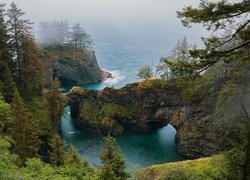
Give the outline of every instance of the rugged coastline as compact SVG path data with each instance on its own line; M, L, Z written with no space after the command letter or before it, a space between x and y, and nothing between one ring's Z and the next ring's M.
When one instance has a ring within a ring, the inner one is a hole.
M190 159L213 155L215 152L216 139L213 130L208 128L210 123L212 122L212 118L209 112L203 111L199 105L190 102L183 99L181 95L181 90L173 80L173 82L156 79L147 79L147 80L127 85L121 89L107 88L100 91L83 89L74 87L67 95L72 117L75 118L75 124L81 128L100 132L105 134L110 133L115 136L120 135L127 129L139 132L149 132L153 130L169 124L173 125L177 131L176 138L177 149L183 156Z
M85 84L101 82L108 78L112 78L112 75L108 72L103 70L99 67L95 53L92 49L83 49L81 50L69 50L54 52L49 52L46 56L47 61L46 70L46 84L52 81L53 78L57 77L60 81L63 86L68 85L85 85Z

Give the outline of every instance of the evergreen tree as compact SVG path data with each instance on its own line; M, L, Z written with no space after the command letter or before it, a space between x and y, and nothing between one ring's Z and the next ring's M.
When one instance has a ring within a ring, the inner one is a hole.
M178 16L181 20L184 26L190 27L192 23L200 23L209 30L213 30L213 36L203 39L205 45L205 49L197 49L190 52L192 56L195 60L190 63L185 63L181 62L175 66L181 69L193 69L193 73L199 73L205 70L210 67L217 62L221 60L228 62L240 60L248 61L249 59L250 38L249 34L250 30L250 21L249 17L250 9L250 0L242 0L238 2L231 3L225 0L217 1L201 0L199 6L200 7L195 8L191 6L184 8L182 12L178 12Z
M23 94L27 96L27 97L37 95L41 95L42 89L44 85L44 64L42 60L41 61L42 56L40 51L35 43L33 38L32 38L28 35L24 35L22 38L21 54L22 58L22 65L20 71L20 85L22 92L25 92Z
M23 20L22 17L25 13L20 9L17 6L13 1L10 6L10 9L8 9L7 14L8 18L9 18L7 22L8 26L8 31L10 38L9 44L11 49L11 53L14 58L14 69L15 75L17 80L20 80L20 76L21 72L20 72L22 67L23 61L21 53L22 53L22 49L21 49L23 42L22 42L24 34L25 35L31 36L29 32L31 23L30 24L29 20Z
M51 148L50 156L51 162L53 165L60 166L64 164L64 154L65 156L64 149L64 144L61 138L57 133L52 139L50 144L49 144Z
M81 48L84 49L89 48L91 47L93 42L89 35L86 33L80 25L79 23L76 23L72 28L71 42L74 48L81 49Z
M0 67L1 67L3 66L1 65L7 64L11 70L13 68L12 65L12 61L11 56L9 52L9 50L10 50L8 45L9 37L7 34L7 27L4 18L4 9L5 5L0 3ZM1 68L0 68L0 72L2 72L1 69Z
M177 68L187 69L193 69L193 73L199 73L206 70L220 61L227 63L235 64L245 62L249 62L250 36L250 21L249 17L250 11L250 0L241 0L233 3L225 0L217 1L201 0L198 8L195 8L191 6L184 8L182 12L178 12L178 15L184 26L190 27L191 23L200 23L209 30L213 30L213 36L203 39L206 48L193 50L189 52L195 60L190 63L175 64ZM223 109L227 108L229 109L228 113L232 113L233 108L229 102L231 101L233 105L238 104L236 111L236 113L244 113L240 110L240 106L244 107L244 100L248 98L249 93L247 94L241 93L247 90L239 86L245 83L245 88L249 83L249 75L246 79L240 74L244 72L238 72L237 75L232 78L232 80L240 78L240 84L229 81L220 93L219 100L224 96L227 98L223 99L222 104L217 103L217 106L222 106L218 110L217 114L222 114L221 118L227 118ZM248 127L244 144L246 152L246 160L244 166L244 179L249 179L250 169L250 150L249 129ZM235 112L233 117L228 118L235 120L232 122L237 122L237 125L242 125L239 118L235 118ZM234 132L235 127L234 126L232 133L228 131L231 136L238 134ZM246 127L250 126L248 115L246 119L247 122ZM235 97L237 97L237 101L241 101L235 104ZM223 95L229 94L229 92L233 94L225 96ZM234 93L238 95L234 97ZM247 116L247 111L244 112ZM241 129L242 132L245 129ZM249 71L248 67L247 71Z
M60 123L61 117L63 113L64 107L64 98L62 94L59 89L60 87L60 83L58 79L59 78L55 78L55 79L52 83L51 87L48 93L47 100L48 98L48 105L51 117L52 124L54 128L55 131L60 133Z
M27 109L23 101L18 92L19 91L16 91L13 98L12 103L12 107L13 119L9 121L9 127L8 129L10 134L15 142L13 149L16 154L19 155L22 165L28 159L26 158L38 156L38 151L40 143L37 132L37 127L32 117L32 115Z
M81 161L79 152L77 151L73 145L70 145L70 146L66 153L65 154L65 164L69 164L67 165L75 163L80 163L80 161Z
M2 96L3 96L6 102L11 103L16 87L15 88L15 83L12 77L12 75L10 71L8 66L5 64L2 65L0 61L0 65L1 67L0 69L2 73L0 76L1 85L0 86L0 91L2 92Z
M153 72L152 68L148 65L147 65L140 67L137 73L137 77L141 79L152 78L153 76Z
M80 154L79 153L71 144L69 148L65 154L64 165L60 167L60 170L71 177L75 177L77 179L96 179L98 178L94 178L95 174L95 173L91 167L89 167L87 160L83 159L80 158Z
M192 69L190 69L186 68L185 70L181 68L178 68L177 64L178 65L184 63L190 63L194 60L193 59L190 55L189 51L192 50L197 47L194 44L193 48L192 46L188 44L186 37L182 38L184 39L178 41L176 45L171 51L168 56L164 57L160 59L160 63L157 67L157 73L159 73L160 74L162 78L166 79L170 78L185 77L190 75L191 72L192 74Z
M23 20L22 17L25 13L17 7L17 6L14 2L10 4L10 9L6 12L9 18L7 22L9 28L8 30L10 37L9 46L10 44L12 56L16 58L13 59L15 64L14 68L15 72L14 73L18 87L20 87L21 92L28 97L32 95L40 95L44 82L43 78L44 74L44 67L43 63L40 58L41 58L41 54L36 44L35 45L34 37L30 34L31 24L29 20Z
M8 122L12 119L12 115L11 108L10 104L9 104L5 102L4 101L0 95L0 135L1 133L5 133L5 130L6 132Z
M99 167L101 171L100 175L100 179L107 180L107 179L112 180L125 180L129 178L130 177L128 173L125 170L126 166L125 161L122 156L121 153L120 148L114 145L115 141L114 137L108 136L105 138L104 139L104 148L99 154L99 156L101 160L101 166Z
M48 22L46 21L39 24L39 40L42 46L47 49L52 50L60 50L64 47L63 46L67 45L70 34L69 31L69 26L67 21L56 21Z

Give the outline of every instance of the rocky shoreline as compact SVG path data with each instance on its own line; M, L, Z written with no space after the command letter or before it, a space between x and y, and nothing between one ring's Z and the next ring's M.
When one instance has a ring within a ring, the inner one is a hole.
M208 128L213 121L213 117L199 104L194 104L183 99L181 95L181 91L175 82L169 82L157 79L149 79L137 83L129 84L120 89L106 88L100 91L83 89L75 87L67 94L68 100L68 105L70 106L71 116L75 119L75 123L77 127L94 131L106 134L110 133L116 136L120 135L127 129L139 132L149 132L169 124L173 125L177 131L176 138L177 149L183 156L190 159L213 155L215 153L216 141L215 135L212 128Z
M47 58L45 77L46 81L46 85L49 85L53 78L57 77L60 81L62 86L73 85L83 85L93 83L102 82L108 78L112 78L112 75L108 72L101 69L98 64L96 56L94 51L90 49L85 49L83 50L72 50L68 51L50 52L48 53Z

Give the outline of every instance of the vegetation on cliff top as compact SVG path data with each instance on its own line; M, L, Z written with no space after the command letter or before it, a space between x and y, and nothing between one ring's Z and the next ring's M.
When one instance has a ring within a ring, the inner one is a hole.
M130 176L125 172L125 163L118 148L114 147L114 141L110 136L106 140L106 149L100 153L102 164L96 168L90 167L86 160L82 160L75 148L71 146L65 150L60 138L57 134L60 130L60 118L63 112L63 97L59 90L59 83L56 79L48 92L44 91L44 64L42 51L37 45L32 34L30 21L23 19L24 12L13 2L5 14L4 4L0 4L0 68L1 72L0 77L0 178L5 179L29 179L36 178L45 179L49 178L54 179L126 179ZM225 31L223 38L218 35L203 39L205 44L205 49L195 49L182 54L192 58L191 62L183 57L175 61L165 60L167 66L177 77L180 85L183 89L183 95L192 102L199 99L206 106L213 109L215 120L213 124L219 143L218 149L221 154L211 157L188 161L152 166L142 172L142 177L152 179L177 179L177 175L182 179L225 179L229 178L242 179L248 179L250 170L250 146L249 91L249 47L250 43L249 36L250 29L248 16L250 9L250 2L246 0L234 3L230 3L226 1L212 2L202 0L198 8L188 7L178 14L184 25L188 26L192 23L201 23L210 30L217 32ZM100 122L112 127L115 116L134 116L134 107L120 105L108 102L103 106L95 105L90 102L86 101L81 110L81 115L91 122ZM77 23L73 28L69 45L75 48L87 48L92 44L91 39ZM58 29L58 34L64 36L57 38L51 49L65 48L64 43L68 28L66 23L55 22L41 25L42 27L48 25ZM152 81L148 80L141 83L141 87L160 88L167 87L167 83L158 80ZM147 78L152 76L151 70L147 67L143 77ZM52 164L42 162L39 156L48 156L46 161ZM62 25L63 29L61 34L58 27ZM214 99L207 102L207 97ZM207 70L205 74L201 75L203 70ZM42 31L43 36L47 34ZM44 145L48 147L43 150Z
M142 171L138 178L144 180L152 180L150 179L159 180L173 180L171 179L180 180L189 180L193 179L198 180L221 179L242 179L241 169L243 165L242 161L244 158L244 152L236 152L232 151L225 153L221 154L210 157L202 158L194 160L188 160L180 162L161 164L163 165L154 165L149 167ZM232 163L228 157L236 158L232 160L236 163L232 167Z

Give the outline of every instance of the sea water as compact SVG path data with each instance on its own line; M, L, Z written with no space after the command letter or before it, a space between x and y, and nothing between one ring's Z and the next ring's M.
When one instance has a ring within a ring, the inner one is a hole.
M154 164L156 164L183 160L183 157L177 152L175 140L176 131L173 126L169 125L166 126L148 133L140 133L129 131L127 131L122 135L116 138L117 143L121 148L122 154L126 161L129 170L133 165L137 165L144 167ZM113 77L101 83L91 84L83 86L84 88L100 90L108 86L113 86L117 88L123 87L126 84L138 81L136 74L139 67L145 64L156 66L156 63L152 62L152 56L157 57L159 62L160 55L159 51L157 56L157 49L153 49L150 51L141 47L134 47L128 44L122 43L113 43L115 44L99 42L97 47L96 45L96 54L100 67L111 73ZM69 107L66 107L64 115L62 118L62 126L63 138L67 144L73 144L78 150L83 157L87 158L90 163L94 165L100 164L100 161L98 157L98 153L101 147L102 135L97 133L79 129L74 125L74 121L70 116L70 112ZM62 87L62 91L66 92L70 90L72 86Z

